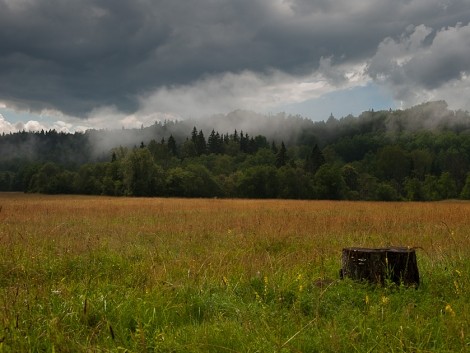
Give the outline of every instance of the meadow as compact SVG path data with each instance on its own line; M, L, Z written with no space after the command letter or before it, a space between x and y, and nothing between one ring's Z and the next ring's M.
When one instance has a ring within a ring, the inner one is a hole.
M0 195L0 352L470 352L470 203L455 201L428 203L401 203L263 200L128 198L70 196L49 196L6 193ZM342 248L351 246L372 247L395 246L416 247L421 283L417 289L393 284L375 285L338 279Z

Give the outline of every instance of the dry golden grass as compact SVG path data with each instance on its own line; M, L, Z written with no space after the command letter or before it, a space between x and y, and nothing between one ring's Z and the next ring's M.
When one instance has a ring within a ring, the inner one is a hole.
M76 256L99 248L125 253L147 246L149 255L160 259L161 270L173 261L186 264L188 271L197 273L210 264L220 270L252 274L262 268L275 270L285 266L293 267L307 263L317 264L326 259L339 259L341 248L349 246L377 247L388 246L401 246L420 247L423 255L431 258L468 255L470 247L470 202L404 203L256 200L124 198L72 196L46 196L0 193L1 214L0 241L3 249L15 248L32 258L50 256L52 252L59 256Z

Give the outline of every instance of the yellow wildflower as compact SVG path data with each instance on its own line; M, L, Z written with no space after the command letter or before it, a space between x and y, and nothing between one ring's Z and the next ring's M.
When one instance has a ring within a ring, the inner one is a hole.
M452 315L450 316L454 316L456 315L453 309L450 304L447 304L445 308L445 311L446 313Z

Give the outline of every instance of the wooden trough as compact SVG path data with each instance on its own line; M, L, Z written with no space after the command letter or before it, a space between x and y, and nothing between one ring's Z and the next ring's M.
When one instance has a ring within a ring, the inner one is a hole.
M384 283L387 279L398 284L403 284L407 286L419 286L419 274L415 249L404 247L374 248L362 248L352 247L342 249L342 268L340 272L341 278L347 277L356 280L366 280L372 283Z

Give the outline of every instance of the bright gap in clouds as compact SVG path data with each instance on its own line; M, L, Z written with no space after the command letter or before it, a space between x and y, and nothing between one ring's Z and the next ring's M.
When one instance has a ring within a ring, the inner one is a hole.
M54 116L54 114L37 114L9 109L3 105L0 105L0 133L6 133L22 131L37 131L54 129L59 132L67 132L84 131L85 128L79 124L74 124L67 116Z
M365 111L373 109L374 111L394 109L399 108L390 95L378 86L370 82L369 84L362 86L330 92L320 97L293 104L289 104L279 107L280 110L292 115L300 115L315 121L327 120L332 113L336 119L350 115L357 116Z
M199 104L209 103L204 96L199 103L195 104L193 95L187 92L192 89L197 90L196 86L189 89L183 89L183 93L178 90L172 90L164 95L160 92L154 97L144 103L141 110L131 115L126 115L112 108L100 108L92 112L87 120L81 120L69 117L17 112L0 106L0 132L35 131L54 129L58 131L69 132L84 131L88 129L105 129L138 128L142 125L149 126L158 121L177 119L202 118L201 116L191 115L191 109L194 113L202 108ZM282 112L292 115L298 115L316 121L327 120L332 113L337 119L351 114L358 117L362 112L372 109L377 111L381 110L396 109L397 105L390 95L378 86L372 83L364 85L329 91L321 95L314 95L314 98L306 99L282 100L278 103L262 104L250 104L248 108L242 104L238 105L242 101L236 101L235 105L228 104L224 112L224 104L220 105L214 102L213 113L208 106L203 115L208 116L219 113L225 114L237 109L247 109L258 113L271 114ZM219 101L227 103L230 97L221 97ZM165 108L163 113L158 111L158 106ZM182 105L180 110L176 111L178 102ZM258 97L262 102L266 97ZM167 95L174 96L170 100ZM253 96L251 100L257 100ZM152 100L157 98L157 102Z
M364 65L339 65L333 66L331 58L321 58L319 69L301 77L287 74L276 70L261 74L246 70L238 73L227 73L209 76L185 85L163 87L140 97L138 110L132 114L126 114L111 106L99 107L91 111L86 119L77 119L53 112L47 112L37 115L29 113L18 113L3 108L3 118L0 124L0 131L11 132L20 130L33 131L54 129L65 132L83 131L87 129L101 129L138 128L151 125L157 121L191 119L202 119L218 114L226 114L239 109L264 114L284 112L294 115L298 115L317 121L326 120L332 112L336 116L345 116L349 114L359 115L362 111L370 109L387 109L395 106L390 98L379 92L379 87L372 84L364 74Z

